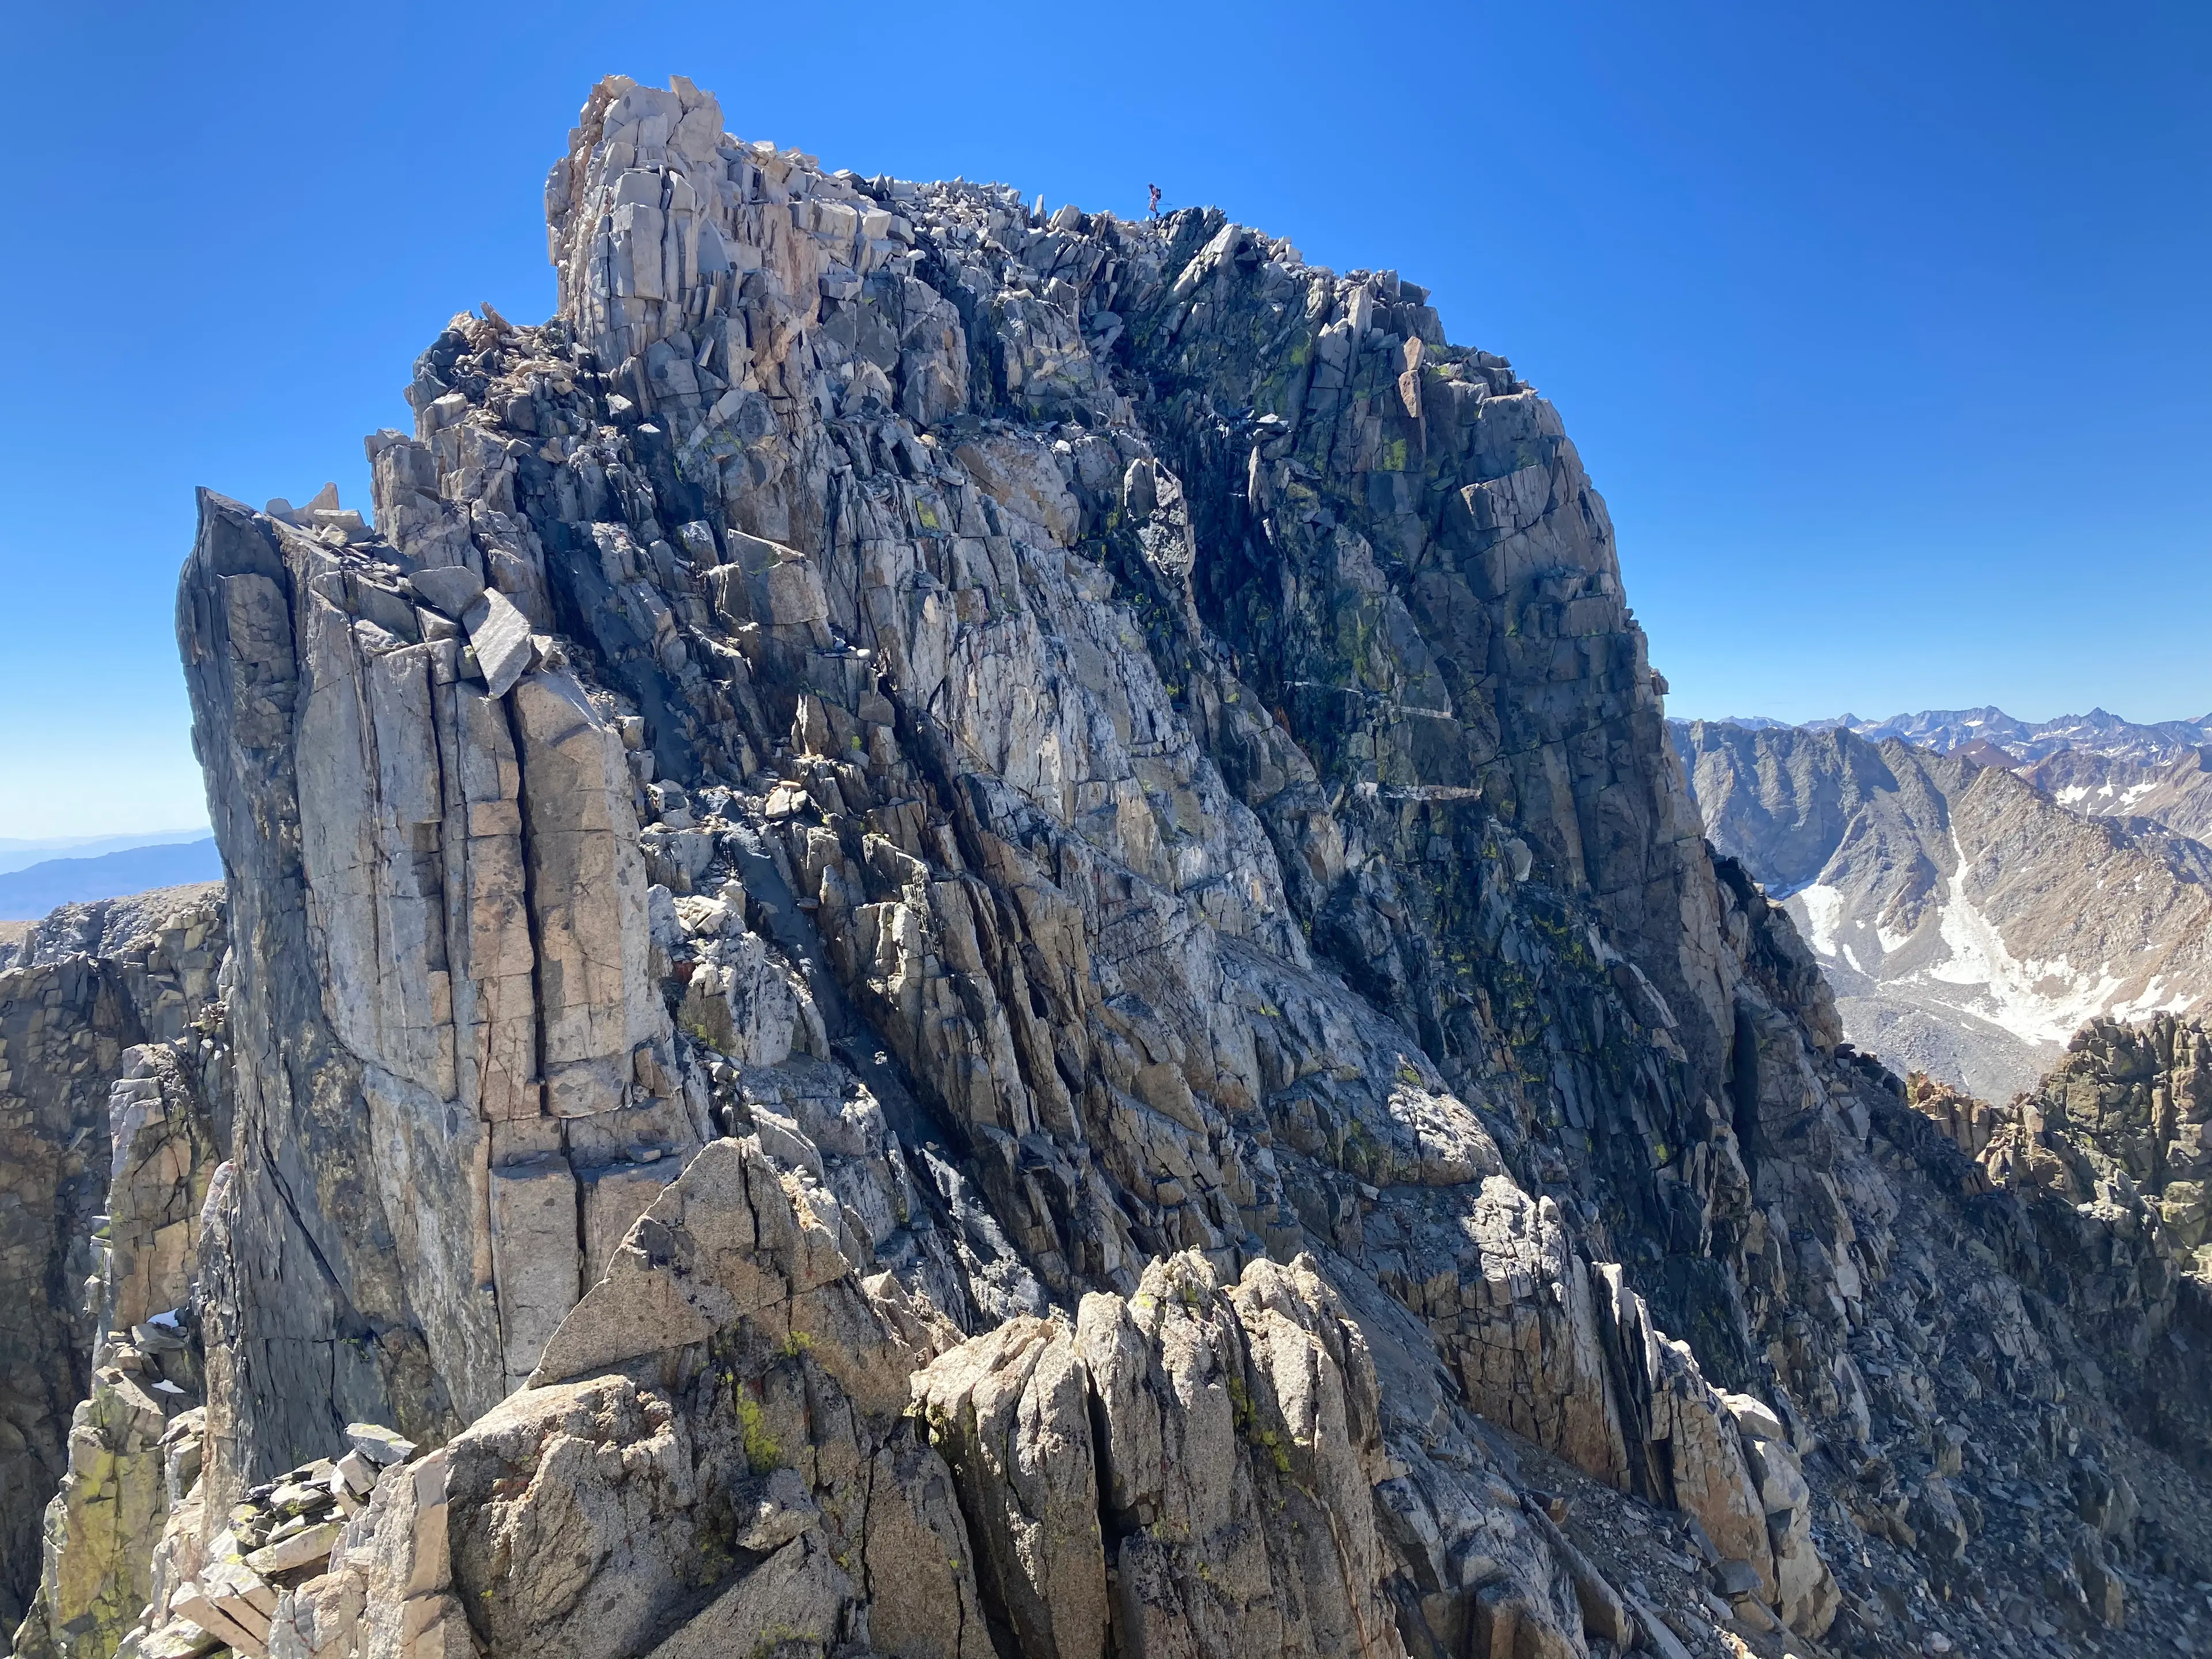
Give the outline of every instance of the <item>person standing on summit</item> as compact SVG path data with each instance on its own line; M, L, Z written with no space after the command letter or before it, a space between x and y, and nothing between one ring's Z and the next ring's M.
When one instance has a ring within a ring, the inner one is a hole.
M1161 188L1156 184L1149 184L1148 187L1150 200L1149 204L1151 218L1155 221L1158 219L1162 197Z

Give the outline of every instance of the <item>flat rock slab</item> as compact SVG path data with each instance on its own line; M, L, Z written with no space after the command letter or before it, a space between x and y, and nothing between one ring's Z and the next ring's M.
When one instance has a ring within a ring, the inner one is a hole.
M495 590L484 592L467 610L463 620L490 696L503 696L533 664L535 650L527 618L502 594Z
M426 568L415 572L410 580L419 597L450 618L460 621L487 592L483 579L463 565Z

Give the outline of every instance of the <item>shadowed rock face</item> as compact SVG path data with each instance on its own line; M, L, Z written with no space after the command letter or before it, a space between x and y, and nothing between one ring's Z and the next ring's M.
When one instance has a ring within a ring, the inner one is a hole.
M546 192L561 308L541 327L459 316L415 368L416 434L374 436L374 526L327 498L263 513L205 494L179 628L232 896L234 1127L196 1249L207 1383L204 1474L167 1504L137 1654L189 1652L202 1617L285 1654L1571 1654L1810 1634L1889 1644L1888 1588L1970 1591L1976 1538L1931 1553L1907 1515L1952 1516L1934 1371L1955 1364L2012 1426L2071 1377L1997 1266L1928 1339L1920 1289L1956 1272L1973 1194L1934 1188L1948 1146L1886 1074L1847 1053L1814 961L1750 878L1701 840L1597 499L1553 410L1498 357L1448 345L1422 291L1388 273L1333 274L1210 210L1149 223L1030 211L1002 188L859 179L727 135L712 97L611 80L595 89ZM316 1560L247 1554L226 1517L264 1514L360 1419L417 1440ZM2063 1482L2069 1447L2021 1431L2020 1479ZM2120 1528L2063 1571L2073 1597L2136 1541ZM2136 1444L2094 1385L2074 1410L2123 1449Z
M2212 1206L2206 1201L2212 1154L2203 1144L2212 1114L2212 1056L2204 1024L2161 1015L2137 1027L2112 1020L2093 1020L2075 1034L2061 1061L2034 1089L2001 1106L1981 1102L1917 1073L1910 1079L1909 1099L1979 1167L1990 1187L2021 1194L2042 1248L2021 1272L2054 1301L2075 1310L2075 1323L2098 1345L2105 1365L2144 1397L2155 1416L2195 1414L2195 1389L2161 1388L2158 1376L2172 1358L2160 1336L2183 1310L2197 1311L2212 1278Z

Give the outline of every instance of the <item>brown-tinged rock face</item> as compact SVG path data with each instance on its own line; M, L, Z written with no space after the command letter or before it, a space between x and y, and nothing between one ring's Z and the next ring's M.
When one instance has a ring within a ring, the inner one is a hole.
M1006 188L862 179L728 133L713 97L613 78L595 88L546 191L560 311L539 326L459 316L415 367L416 432L372 437L375 513L203 498L179 629L230 889L232 1088L192 1266L205 1466L169 1497L130 1653L179 1659L216 1643L319 1659L764 1655L1562 1655L1990 1644L2014 1627L1998 1583L2033 1585L2034 1617L2178 1621L2190 1530L2145 1531L2143 1445L2012 1247L2026 1221L1841 1034L1814 957L1753 880L1701 840L1599 500L1554 412L1500 357L1449 344L1425 291L1389 272L1332 273L1210 210L1149 222L1028 209ZM2095 1498L2091 1540L2001 1527L1990 1479Z

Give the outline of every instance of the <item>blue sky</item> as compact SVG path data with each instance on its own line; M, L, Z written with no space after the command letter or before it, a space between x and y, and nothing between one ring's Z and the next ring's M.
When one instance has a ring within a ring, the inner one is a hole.
M1048 200L1138 212L1152 179L1175 204L1214 203L1337 268L1393 266L1432 288L1452 339L1504 353L1559 406L1619 527L1627 588L1683 715L1867 714L1995 702L2027 718L2101 705L2140 720L2212 708L2212 8L2148 4L1231 6L1138 3L1104 7L847 4L819 14L720 5L14 6L0 26L12 70L11 252L0 274L0 837L187 826L204 815L170 617L199 483L255 502L337 480L349 503L367 504L362 434L404 423L408 364L453 312L486 299L518 320L550 311L540 186L593 79L685 73L720 95L731 127L872 173L1004 179Z

